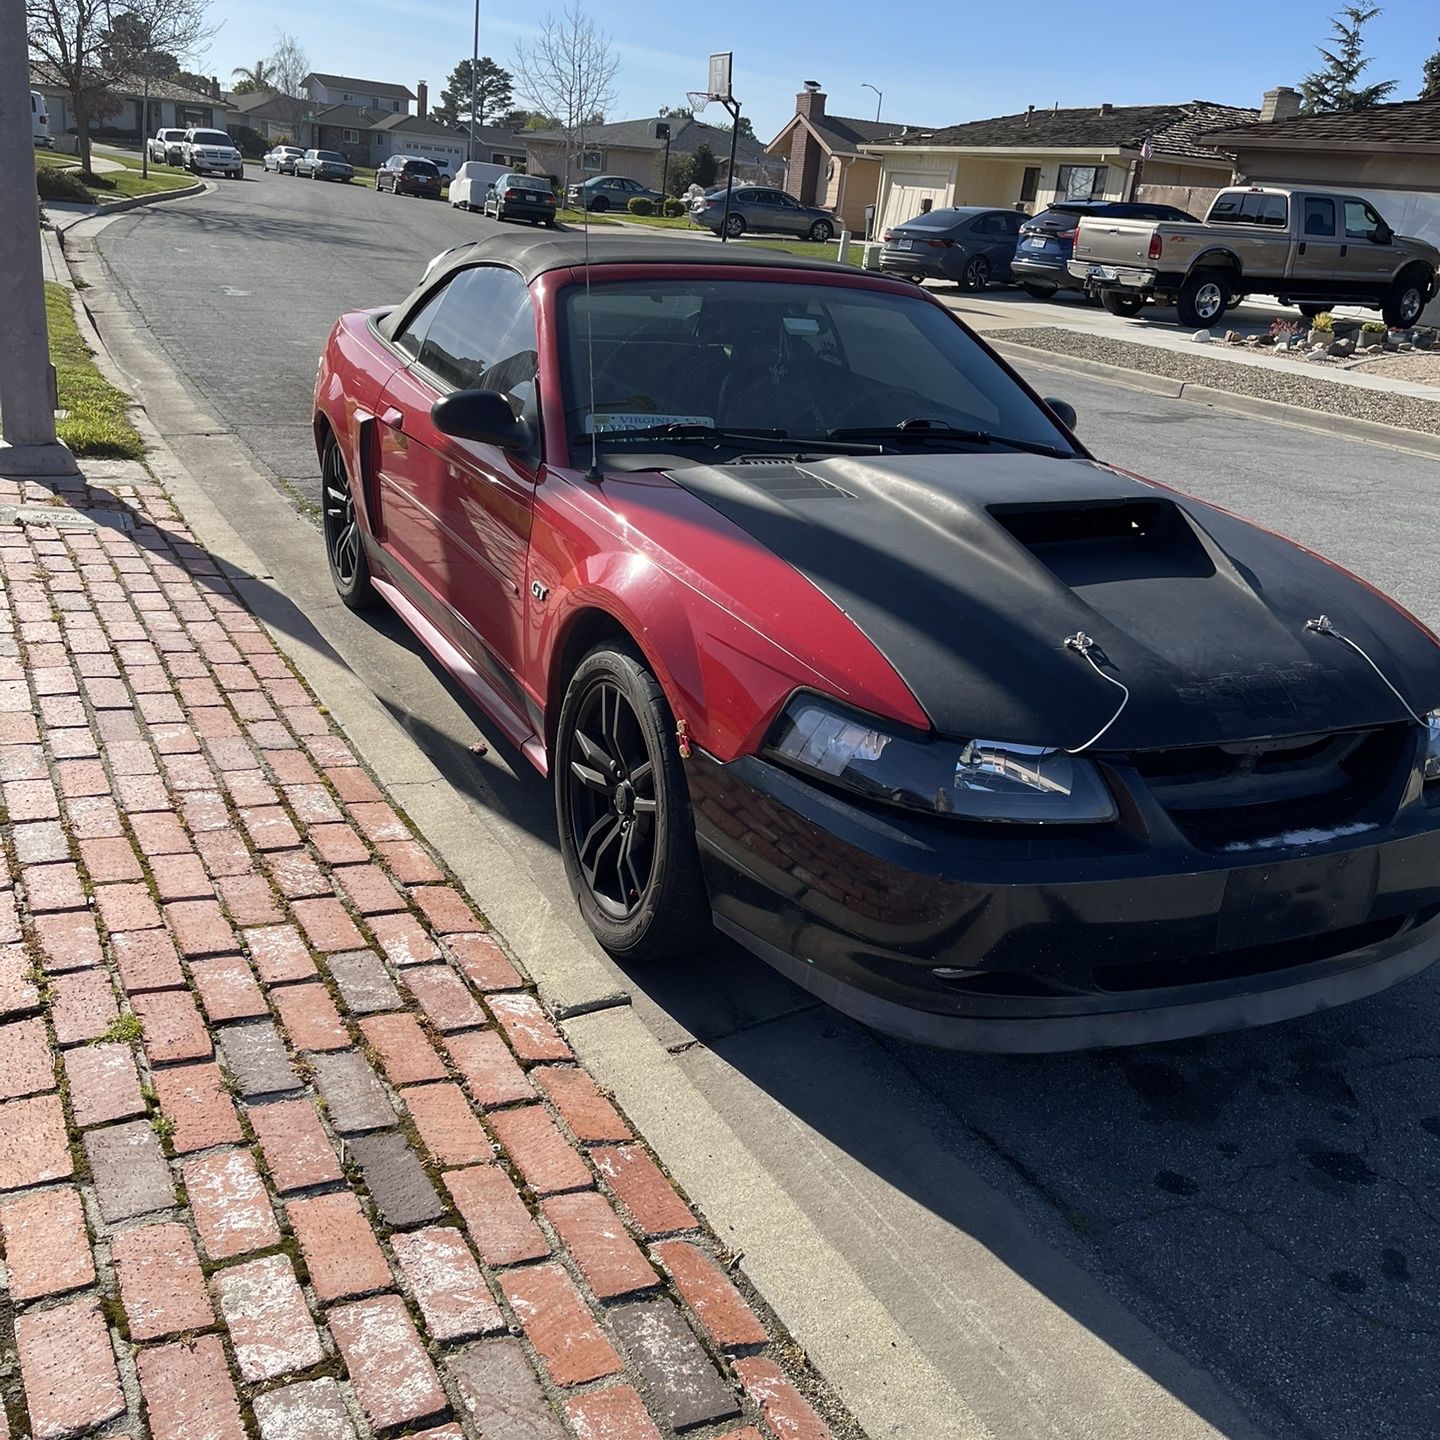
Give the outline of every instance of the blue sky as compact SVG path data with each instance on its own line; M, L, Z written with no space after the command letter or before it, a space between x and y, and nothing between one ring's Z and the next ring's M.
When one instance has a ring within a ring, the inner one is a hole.
M1208 0L1201 6L1156 0L1105 0L1088 6L1072 0L1031 0L1004 5L948 0L913 0L903 7L871 0L795 5L779 0L727 0L726 5L585 0L587 11L610 36L621 58L619 101L610 118L645 116L705 85L707 54L718 49L735 53L735 92L762 138L769 139L793 112L794 94L805 79L821 80L831 113L874 117L876 100L865 81L884 91L884 118L932 126L1052 105L1152 103L1196 99L1258 105L1264 89L1303 78L1341 0ZM426 80L434 97L457 60L470 53L473 6L462 0L214 0L212 17L223 24L200 68L228 84L231 69L269 53L278 25L298 36L316 69L408 84ZM1440 11L1433 0L1392 0L1367 30L1373 77L1398 79L1396 98L1414 98L1424 57L1436 50ZM508 65L516 45L545 13L545 0L519 5L482 0L481 51ZM716 105L703 118L723 118Z

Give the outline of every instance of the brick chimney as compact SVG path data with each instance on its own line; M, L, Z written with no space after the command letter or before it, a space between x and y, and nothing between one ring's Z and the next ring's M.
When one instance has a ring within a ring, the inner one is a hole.
M804 125L796 125L793 132L786 178L786 190L803 204L816 204L824 179L821 168L825 153L811 132ZM796 114L815 123L824 119L826 97L818 81L808 80L796 100Z
M210 90L211 98L216 101L220 101L222 94L220 84L217 76L210 77Z
M428 113L428 87L426 82L420 80L417 84L417 116L424 119Z
M1280 86L1268 91L1264 95L1260 119L1263 124L1289 119L1299 114L1302 98L1300 92L1290 86Z
M812 120L822 119L825 114L826 95L820 88L819 81L804 81L804 89L797 95L796 106L796 113Z
M1112 114L1114 108L1112 103L1108 102L1104 102L1099 105L1098 114L1101 116L1108 116Z

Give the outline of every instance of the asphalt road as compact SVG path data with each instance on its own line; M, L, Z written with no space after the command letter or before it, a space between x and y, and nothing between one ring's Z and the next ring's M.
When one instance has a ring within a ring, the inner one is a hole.
M936 1182L952 1159L980 1171L1037 1233L1075 1259L1187 1360L1215 1376L1267 1435L1293 1440L1434 1440L1440 1417L1440 974L1332 1014L1261 1031L1128 1052L1022 1059L941 1054L866 1037L728 946L715 943L684 976L629 976L642 1014L678 1048L697 1037L696 1074L716 1057L849 1159L854 1174L925 1208L932 1223L964 1230L965 1201ZM399 296L433 253L491 223L429 203L268 176L199 199L120 216L99 235L103 256L171 358L274 478L314 494L307 412L316 351L337 311ZM1039 388L1077 404L1083 436L1100 455L1251 515L1335 556L1440 626L1440 585L1429 524L1440 467L1413 456L1036 369ZM565 904L546 789L499 743L480 766L467 749L484 725L382 620L368 680L427 750L519 833L523 859L548 897ZM816 1223L841 1233L844 1204L816 1202ZM797 1164L788 1132L774 1141L776 1171ZM877 1227L872 1247L890 1263L904 1246ZM916 1285L963 1287L964 1276L930 1277ZM929 1353L942 1354L943 1336L925 1335ZM928 1325L919 1302L906 1323Z

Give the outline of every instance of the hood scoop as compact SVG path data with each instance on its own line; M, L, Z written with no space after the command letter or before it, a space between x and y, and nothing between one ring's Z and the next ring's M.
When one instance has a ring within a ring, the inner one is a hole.
M731 466L743 472L744 482L774 499L781 500L854 499L853 493L790 460L779 460L764 456L742 456L731 462Z
M1216 573L1215 563L1204 540L1183 510L1166 497L1135 498L990 505L986 511L999 526L1069 588L1082 589L1089 585L1148 579L1207 579Z

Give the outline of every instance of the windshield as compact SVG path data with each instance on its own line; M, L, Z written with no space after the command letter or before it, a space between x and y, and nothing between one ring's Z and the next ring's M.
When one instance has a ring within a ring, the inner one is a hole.
M958 449L1004 437L1070 454L1074 449L1041 408L945 310L922 298L806 281L774 282L738 278L596 283L588 298L583 286L568 286L563 294L561 339L568 427L572 439L598 432L618 444L635 444L644 431L667 425L817 441L861 440L837 432L884 429L886 448L950 446ZM593 408L586 356L593 352ZM965 437L945 435L946 428L967 432Z
M192 143L203 145L211 145L228 146L232 144L230 137L227 133L210 130L198 130L193 133Z

